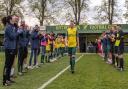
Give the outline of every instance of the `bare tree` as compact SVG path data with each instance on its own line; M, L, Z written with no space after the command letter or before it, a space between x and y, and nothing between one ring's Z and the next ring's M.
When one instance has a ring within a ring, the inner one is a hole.
M125 12L124 16L127 21L125 22L128 23L128 0L125 0L126 13Z
M54 2L58 0L36 0L37 1L33 0L29 0L30 4L31 2L30 8L31 8L33 13L35 14L36 18L38 18L40 22L40 26L41 24L43 27L44 23L44 22L48 23L50 23L48 22L52 20L54 23L56 21L52 15L54 13L50 11L48 7L49 4L53 4L56 3ZM51 8L53 9L52 6ZM55 7L55 6L54 5L54 7Z
M14 10L18 10L16 11L21 13L20 10L17 9L21 8L20 5L20 3L24 0L1 0L0 3L0 7L1 7L0 11L3 16L3 12L5 16L6 14L6 16L9 15L15 14L17 12Z
M82 10L88 9L88 0L65 0L65 3L69 4L72 9L75 19L76 24L79 25L80 23L81 16Z
M118 12L119 10L117 6L117 0L103 0L102 3L102 4L103 5L99 6L94 7L97 9L95 9L97 12L97 16L93 18L100 20L99 21L100 23L104 22L108 22L108 24L113 24L115 21L117 17L119 21L119 18L121 21L121 17L120 19L119 16L120 14Z

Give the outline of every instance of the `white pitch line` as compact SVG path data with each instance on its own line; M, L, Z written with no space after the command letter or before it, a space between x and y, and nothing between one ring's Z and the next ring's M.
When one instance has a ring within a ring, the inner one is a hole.
M51 83L62 74L70 67L70 65L68 66L57 74L46 82L40 87L37 89L43 89ZM76 61L77 62L85 55L81 55Z

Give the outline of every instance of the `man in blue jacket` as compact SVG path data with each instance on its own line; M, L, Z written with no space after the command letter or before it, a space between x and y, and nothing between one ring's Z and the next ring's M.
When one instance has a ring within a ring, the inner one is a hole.
M123 30L122 30L120 25L117 25L117 31L116 35L115 48L115 55L118 57L117 66L121 72L122 71L124 70L124 55L123 57L124 51L124 34Z
M18 45L18 50L19 48L18 53L18 69L19 75L22 75L23 71L23 64L25 58L26 58L28 51L27 53L27 48L29 40L28 37L29 39L29 32L26 30L25 25L26 24L22 24L25 22L22 22L21 25L20 29L19 27L20 32L23 32L19 34Z
M37 26L35 26L32 33L31 34L31 54L29 64L29 68L32 68L32 59L34 54L34 65L35 67L37 63L37 59L38 51L40 43L38 42L40 42L39 31L39 27ZM37 65L37 67L38 67L38 66Z
M24 58L24 69L26 69L28 68L27 63L28 50L28 46L30 41L30 32L27 26L25 26L25 35L26 33L25 38L25 42L26 46L24 50L25 53ZM25 70L23 71L26 72Z

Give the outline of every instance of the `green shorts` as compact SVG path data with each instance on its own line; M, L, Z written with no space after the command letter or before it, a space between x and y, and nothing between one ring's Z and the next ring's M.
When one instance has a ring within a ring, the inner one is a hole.
M68 55L75 55L76 53L76 47L68 47Z

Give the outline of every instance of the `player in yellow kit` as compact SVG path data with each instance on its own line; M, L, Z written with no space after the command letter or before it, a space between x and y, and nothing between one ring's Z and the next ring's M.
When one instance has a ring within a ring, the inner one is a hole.
M61 50L60 49L61 45L61 41L60 34L58 34L57 41L58 53L57 51L58 58L60 58Z
M57 35L54 40L54 56L55 60L58 56L57 57L58 52L58 48L57 39Z
M62 58L64 56L65 46L65 40L63 35L61 35L60 39L61 37L61 47L60 48Z
M68 54L70 58L71 72L73 73L75 72L74 68L75 70L75 66L76 52L76 48L79 47L79 40L78 36L77 29L75 26L74 22L72 21L71 20L69 28L67 30L66 40L66 44L68 47Z
M50 62L50 48L51 50L50 46L50 42L49 37L51 35L47 34L46 39L46 62Z

